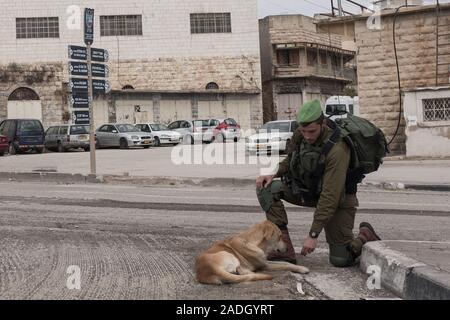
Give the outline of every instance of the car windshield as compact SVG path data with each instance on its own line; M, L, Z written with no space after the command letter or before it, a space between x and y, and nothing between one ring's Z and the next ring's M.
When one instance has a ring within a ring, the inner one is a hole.
M70 133L70 134L74 135L81 134L89 134L90 132L90 127L86 125L79 125L75 126L71 126Z
M226 118L225 123L229 125L233 125L236 126L237 124L235 120L230 118L231 119L227 119Z
M33 120L21 120L23 121L19 121L18 131L23 132L41 131L42 129L41 125L40 125L39 121Z
M269 132L267 133L274 132L290 132L290 122L270 122L272 123L267 123L261 127L260 131L263 132Z
M194 122L194 127L208 127L209 125L209 121L207 120L197 120L195 121Z
M344 104L331 104L326 106L326 114L329 115L341 115L346 113L346 105Z
M139 132L139 130L134 126L130 124L120 124L116 126L119 132L123 133L132 132Z
M166 126L162 124L151 124L150 126L153 132L154 131L169 131L170 129Z

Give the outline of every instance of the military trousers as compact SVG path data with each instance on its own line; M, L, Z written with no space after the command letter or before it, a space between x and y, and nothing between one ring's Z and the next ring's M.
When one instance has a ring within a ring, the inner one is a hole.
M330 250L330 255L329 257L330 263L337 267L346 267L355 265L357 259L361 254L363 243L359 238L355 238L353 232L356 210L358 203L356 195L347 195L324 228L327 242ZM260 204L266 215L267 219L282 228L288 226L288 218L282 199L294 205L305 206L300 196L294 194L288 185L278 180L274 180L267 188L257 189L257 196Z

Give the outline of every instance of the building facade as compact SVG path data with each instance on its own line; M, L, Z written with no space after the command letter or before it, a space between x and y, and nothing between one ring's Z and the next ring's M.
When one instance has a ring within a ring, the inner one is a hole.
M257 10L257 0L219 2L208 0L165 1L151 0L136 0L129 2L113 0L71 1L67 0L47 1L44 7L39 0L21 0L3 7L0 16L1 29L0 36L0 119L11 117L30 117L42 119L45 127L70 120L71 109L68 100L69 94L68 45L83 45L83 17L84 7L88 6L95 9L94 34L94 47L108 50L111 92L96 99L94 103L94 121L96 126L106 122L124 122L131 123L144 121L166 123L179 119L198 119L214 117L234 117L244 129L259 127L262 123L262 102Z
M356 81L356 70L352 62L355 56L355 52L343 49L341 37L334 34L325 35L318 32L313 18L301 15L282 15L280 16L269 16L260 20L261 71L262 71L264 121L295 119L298 108L305 102L318 98L324 105L327 98L334 95L343 95L344 87Z
M358 87L360 110L362 116L372 121L382 129L391 143L390 148L393 154L404 154L414 156L450 156L448 150L442 149L432 153L426 152L427 148L422 148L423 154L417 154L418 147L413 153L407 151L406 139L417 139L417 134L408 137L408 133L417 132L418 128L428 128L429 134L422 137L421 142L430 145L435 145L432 137L439 141L443 138L450 139L450 99L443 96L449 92L440 88L450 85L450 4L445 4L438 7L434 5L403 8L395 15L395 9L382 10L375 15L364 15L323 20L317 21L321 30L331 30L342 35L344 23L348 31L348 24L353 24L354 31L346 34L354 34L357 49ZM422 92L428 92L427 97L418 102L414 101L414 106L407 105L417 97L425 97ZM438 94L436 102L429 102L430 94ZM396 52L394 49L393 30L395 18L395 26ZM397 62L400 76L400 96L398 83ZM437 116L427 116L431 112ZM410 97L404 98L407 91ZM412 95L416 90L420 94ZM400 110L400 98L403 103Z

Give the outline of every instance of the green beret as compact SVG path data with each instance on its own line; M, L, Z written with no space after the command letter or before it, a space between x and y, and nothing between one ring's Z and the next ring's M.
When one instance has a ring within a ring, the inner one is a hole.
M297 114L297 120L299 124L306 123L310 123L315 121L319 119L323 113L322 110L320 102L316 99L317 100L310 101L306 103L300 108L298 113Z

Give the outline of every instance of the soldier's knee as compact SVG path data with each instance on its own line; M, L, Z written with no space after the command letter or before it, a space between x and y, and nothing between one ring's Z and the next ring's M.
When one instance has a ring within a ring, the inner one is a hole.
M270 209L273 203L273 195L270 189L271 188L260 188L262 189L257 188L256 191L258 200L262 208L265 212L268 212Z
M347 267L354 266L356 262L354 257L350 250L349 251L348 245L335 245L331 244L329 245L330 251L329 260L330 262L333 266L342 268L343 267Z

